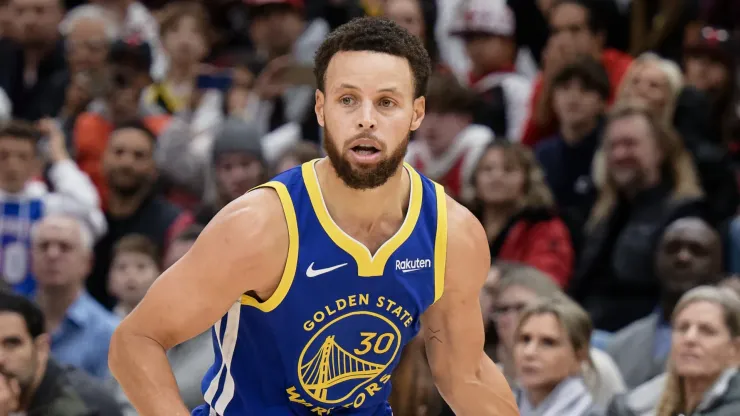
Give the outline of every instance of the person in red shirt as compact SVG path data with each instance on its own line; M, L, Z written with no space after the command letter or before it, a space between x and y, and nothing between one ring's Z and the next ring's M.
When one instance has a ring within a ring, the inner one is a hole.
M632 57L614 49L604 48L606 28L591 4L585 0L556 0L549 11L549 22L551 34L543 54L543 70L536 80L530 106L530 114L525 125L521 143L532 147L542 139L555 134L557 130L557 122L553 112L551 98L551 80L565 66L575 61L579 56L590 55L602 64L608 75L611 87L611 96L609 102L613 101L615 92L632 61Z

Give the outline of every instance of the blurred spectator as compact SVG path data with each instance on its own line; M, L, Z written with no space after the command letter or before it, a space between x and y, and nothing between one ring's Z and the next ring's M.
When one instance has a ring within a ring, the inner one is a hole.
M491 298L490 309L484 309L484 317L492 319L500 341L496 349L496 355L497 361L509 383L514 387L518 383L514 360L512 355L516 340L515 333L522 311L539 300L565 296L554 282L546 275L531 267L514 264L497 264L492 269L499 269L501 273L500 281L493 286L493 291L487 296ZM591 347L588 354L593 367L594 376L591 393L595 402L600 406L606 406L614 395L625 391L624 383L617 367L611 358L605 353L595 348Z
M436 0L394 0L387 2L383 10L383 16L397 23L415 36L422 40L430 57L434 66L440 65L439 56L439 50L435 34L435 28L438 13Z
M721 134L726 130L726 126L733 111L732 102L736 92L736 70L739 59L735 56L739 51L735 41L728 30L720 28L704 27L700 32L700 36L694 43L689 43L685 49L683 65L687 84L692 86L706 94L711 101L711 123L716 126Z
M652 53L644 53L637 58L629 68L619 88L618 101L630 101L635 102L640 101L650 109L658 119L665 123L672 123L678 97L683 87L684 80L680 68L675 62L665 59Z
M595 159L595 182L599 190L597 199L589 217L581 257L568 290L589 312L597 329L615 331L651 313L657 302L659 287L653 268L654 250L663 228L676 218L701 214L700 203L703 194L690 156L673 130L659 119L646 107L625 102L611 111L600 150Z
M465 43L466 51L472 63L472 68L469 78L470 87L478 94L479 101L474 108L474 122L490 127L498 137L518 142L521 137L532 86L530 80L515 72L514 66L517 55L517 46L515 40L515 20L512 12L504 0L473 0L463 4L458 10L453 24L450 29L451 33L462 37Z
M110 45L120 36L120 29L113 15L104 7L96 5L83 5L68 12L59 26L60 33L64 36L65 44L65 51L71 75L84 71L101 71L105 68Z
M591 56L602 64L608 75L611 87L611 97L613 98L618 86L632 61L631 57L614 49L604 48L606 29L605 23L594 9L594 2L587 0L553 0L553 5L550 10L548 18L551 34L543 54L542 63L542 73L535 82L534 90L529 110L530 114L523 133L522 142L532 147L542 139L556 133L557 123L554 117L552 105L552 79L566 65L583 55Z
M124 236L133 233L145 235L155 244L160 252L165 252L176 235L192 223L192 215L179 209L158 195L154 186L156 175L156 169L153 157L155 137L141 122L132 122L119 125L111 135L103 160L103 172L110 187L110 198L108 206L105 211L109 226L109 233L95 246L95 266L87 284L88 289L94 298L110 309L114 306L115 300L107 291L109 270L115 243Z
M318 142L319 132L313 109L315 89L313 85L304 85L306 80L301 76L291 79L290 74L302 73L306 74L313 63L314 54L329 31L329 25L322 19L306 20L304 0L247 0L251 17L250 32L257 54L269 62L267 66L256 82L255 92L259 98L259 106L255 118L261 133L265 134L276 129L286 123L295 123L303 126L304 136Z
M209 51L213 36L207 13L202 5L196 2L176 2L168 5L161 11L160 28L160 33L164 49L170 60L170 64L163 79L155 81L145 92L145 101L149 104L157 105L168 113L173 114L186 110L194 110L201 103L196 101L196 79L199 74L201 62L205 59Z
M515 393L521 416L556 415L583 416L593 414L596 409L587 379L589 373L584 373L584 364L588 370L593 370L589 354L589 341L592 329L591 322L586 312L573 302L564 298L554 298L535 303L523 311L514 335L513 355L519 388Z
M236 119L229 119L223 124L223 128L217 135L213 144L211 162L215 178L216 197L206 200L196 214L196 221L200 224L206 225L219 210L251 189L265 181L267 170L262 149L261 138L258 131L253 124Z
M35 126L21 121L11 122L0 130L0 256L1 274L18 292L29 296L34 293L35 283L30 266L30 227L45 215L62 210L77 211L92 227L97 238L107 231L105 221L98 207L99 198L89 178L79 170L67 153L63 136L53 121L45 120ZM41 167L50 165L48 172L49 185L33 178L41 173ZM43 138L44 147L38 142Z
M401 416L410 416L431 415L440 416L448 414L439 412L443 407L443 401L435 386L427 360L426 355L425 341L423 336L417 336L406 345L401 353L401 359L392 374L391 382L393 386L389 400L394 415Z
M535 267L548 274L562 287L568 283L573 269L574 255L568 230L556 213L552 194L545 183L543 174L532 153L521 145L502 142L494 142L486 148L475 169L473 177L478 207L473 207L487 232L492 259L521 262Z
M610 92L609 79L602 65L587 56L565 66L552 80L553 108L559 124L558 134L539 143L535 150L538 161L542 166L549 186L561 213L569 226L575 247L579 247L581 231L596 196L596 192L591 175L592 161L600 144L606 107Z
M150 46L134 38L124 41L117 41L111 47L109 58L111 69L108 79L103 80L104 87L103 99L95 100L86 111L78 116L74 128L74 142L77 149L77 162L82 170L90 176L99 192L105 208L108 202L108 190L102 170L102 159L110 136L116 125L138 118L156 135L160 134L170 119L160 109L141 105L142 91L152 82L148 72L152 62Z
M667 227L658 246L655 262L656 275L660 283L660 299L657 309L646 317L636 321L615 334L607 349L608 353L613 357L623 376L628 388L635 388L664 372L667 358L670 351L671 337L670 318L679 299L687 292L695 287L703 285L717 284L721 279L722 261L722 248L719 235L710 225L698 218L683 218L675 221Z
M176 262L183 256L184 256L198 237L204 228L202 225L193 224L186 228L172 241L164 255L161 269L166 270Z
M0 291L0 377L3 384L17 382L18 396L9 394L0 399L0 411L5 415L45 415L90 416L97 415L118 416L120 413L108 393L93 383L84 375L75 370L60 366L50 358L50 340L45 328L43 312L29 300L20 296Z
M121 37L125 39L130 39L135 38L151 46L152 50L152 63L151 67L147 69L154 79L161 79L164 75L167 69L168 65L167 57L162 48L159 36L159 26L157 21L145 6L136 0L90 0L91 3L98 4L109 10L119 23L121 30Z
M90 272L93 260L93 236L86 224L71 215L48 215L33 227L32 233L33 253L32 251L33 268L38 284L36 299L46 318L46 327L51 335L51 354L59 362L77 367L102 380L109 376L107 360L108 349L113 332L118 323L118 319L99 304L84 289L85 279Z
M160 267L161 260L156 245L145 236L137 234L130 234L121 238L114 246L109 278L108 283L108 292L118 300L113 312L122 319L132 311L143 298L149 288L161 272Z
M30 120L56 116L64 102L66 86L70 80L64 55L64 43L59 33L58 26L63 16L62 3L58 0L10 0L9 7L15 29L14 44L0 46L0 60L3 64L0 74L0 86L10 99L12 106L12 113L15 118Z
M661 56L681 63L684 38L687 30L691 28L699 19L699 0L676 0L668 2L660 2L656 3L649 0L631 0L629 7L630 19L629 50L632 55L636 56L647 51L654 51Z
M656 416L668 416L680 413L719 416L740 414L740 378L737 367L740 350L740 298L732 291L710 287L700 287L692 290L681 298L673 315L673 330L670 364L664 391L656 409Z
M282 154L275 164L275 175L298 166L310 161L321 157L321 150L314 143L303 141L297 144L294 148L288 150Z
M406 160L420 172L443 185L450 196L465 203L473 202L474 194L472 176L476 165L486 147L494 139L494 133L489 127L473 123L473 114L475 110L475 97L473 92L464 87L451 75L433 74L430 79L425 97L426 101L425 117L424 121L415 134L415 139L409 144Z

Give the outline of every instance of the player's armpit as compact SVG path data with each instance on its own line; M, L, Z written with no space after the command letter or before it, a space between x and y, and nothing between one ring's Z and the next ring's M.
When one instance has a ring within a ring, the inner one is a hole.
M448 235L447 256L444 295L424 313L422 320L429 362L437 386L442 396L456 414L463 416L510 416L519 415L513 394L506 380L496 366L483 352L484 331L479 300L479 293L490 269L490 255L484 230L472 214L448 197Z
M222 317L234 303L246 292L253 291L267 299L279 282L286 260L289 242L288 231L280 201L275 191L268 188L254 190L228 205L211 221L186 255L162 274L154 283L141 303L124 321L121 326L153 338L167 349L198 335L206 330Z

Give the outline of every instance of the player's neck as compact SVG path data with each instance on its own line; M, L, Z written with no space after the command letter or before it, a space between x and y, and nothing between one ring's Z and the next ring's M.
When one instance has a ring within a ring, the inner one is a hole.
M405 216L405 210L409 202L409 196L410 180L404 168L400 165L398 171L384 184L376 188L367 190L360 190L349 188L342 180L328 161L324 160L316 164L316 170L325 205L330 214L336 220L352 222L362 225L370 226L379 219L388 217L400 213L401 218Z

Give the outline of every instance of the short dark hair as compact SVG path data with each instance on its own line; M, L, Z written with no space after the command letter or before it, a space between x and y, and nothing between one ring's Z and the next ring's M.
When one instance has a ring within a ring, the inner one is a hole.
M141 254L146 256L153 260L155 264L160 264L160 259L158 247L154 242L146 236L141 234L127 234L117 241L113 249L114 257L126 253L132 253Z
M200 3L193 1L186 1L184 2L176 2L168 4L161 10L159 22L160 26L160 37L164 37L166 34L175 29L183 18L190 17L195 20L197 27L208 46L213 42L215 35L210 21L210 17L206 9Z
M600 0L555 0L550 10L551 11L560 6L566 4L573 4L582 7L587 13L587 25L590 31L594 34L602 34L606 35L607 31L607 27L603 16L605 12L601 10L606 6L598 7L598 3L604 2Z
M183 242L190 241L195 241L200 235L203 232L204 228L202 225L196 224L192 224L186 228L176 236L175 241Z
M579 81L585 90L597 92L605 101L608 100L611 94L611 85L606 71L600 63L590 57L582 57L572 63L567 65L557 72L552 82L552 88L554 89L564 85L574 80Z
M354 19L332 31L320 46L315 56L315 66L314 71L316 78L318 89L323 92L325 87L325 76L329 63L335 54L345 51L366 51L382 53L404 58L409 62L414 77L415 99L424 95L431 70L431 63L430 58L422 42L399 25L388 19L373 17L363 17Z
M155 133L142 121L138 119L134 119L121 122L115 125L113 130L111 134L120 130L126 129L130 129L137 130L145 134L151 141L152 145L156 144L157 137Z
M451 113L467 115L472 115L476 101L476 96L471 90L462 85L454 75L443 73L435 73L430 77L427 89L426 100L426 110L429 114L433 112L447 114Z
M44 314L38 306L30 300L23 296L4 290L0 290L0 312L6 312L15 313L22 316L26 324L27 329L31 337L35 339L46 332Z
M36 126L29 122L21 120L13 120L8 122L0 128L0 138L11 138L19 140L27 140L35 146L38 142L42 135L38 128Z

